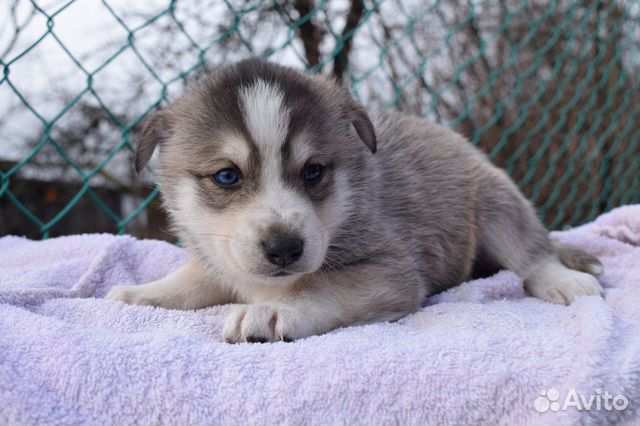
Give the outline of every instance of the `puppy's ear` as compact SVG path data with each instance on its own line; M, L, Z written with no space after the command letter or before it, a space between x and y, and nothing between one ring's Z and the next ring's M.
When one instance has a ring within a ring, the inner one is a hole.
M150 115L145 121L137 144L135 158L135 170L139 174L151 158L154 151L158 143L166 139L169 133L168 124L168 119L167 114L163 111L158 110Z
M359 137L369 149L373 153L375 153L377 149L377 141L374 127L366 111L359 105L354 102L350 112L350 119Z

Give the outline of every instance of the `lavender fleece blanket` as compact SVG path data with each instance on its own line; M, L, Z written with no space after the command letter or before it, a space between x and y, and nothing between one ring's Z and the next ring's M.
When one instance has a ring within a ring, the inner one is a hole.
M101 299L113 284L135 285L162 277L186 260L182 249L163 242L105 235L85 235L35 241L14 237L0 238L0 424L144 424L213 424L236 425L269 424L313 425L474 424L640 424L640 206L627 206L616 210L583 227L554 234L558 239L582 248L599 257L605 265L605 299L584 296L568 307L550 304L525 296L521 280L506 270L490 278L472 281L432 298L424 309L399 321L340 329L328 334L289 343L229 345L220 341L223 318L231 306L213 307L196 311L180 311L126 305Z

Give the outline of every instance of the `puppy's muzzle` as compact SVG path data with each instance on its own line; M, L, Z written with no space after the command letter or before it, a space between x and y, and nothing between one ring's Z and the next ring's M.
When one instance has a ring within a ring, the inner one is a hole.
M271 263L279 266L283 268L297 261L302 257L304 242L301 238L295 236L285 235L273 235L265 238L261 243L265 258Z

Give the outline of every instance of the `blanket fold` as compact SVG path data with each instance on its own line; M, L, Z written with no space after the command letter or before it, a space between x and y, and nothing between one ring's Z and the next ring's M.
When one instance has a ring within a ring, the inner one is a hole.
M307 425L540 424L640 424L640 206L624 206L602 216L593 223L553 234L554 238L593 253L604 263L605 298L582 297L570 306L554 305L526 296L520 279L508 271L467 283L431 298L425 308L396 322L344 328L291 343L229 345L220 341L222 323L231 306L217 306L195 311L180 311L127 305L102 299L111 286L143 284L175 270L187 259L184 250L166 243L105 234L70 236L35 242L19 237L0 237L0 424L82 425L87 424L219 424L230 425L275 424Z

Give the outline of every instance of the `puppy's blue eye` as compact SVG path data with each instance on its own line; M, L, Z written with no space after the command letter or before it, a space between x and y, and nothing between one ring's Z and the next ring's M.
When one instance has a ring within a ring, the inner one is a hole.
M232 187L236 185L240 182L241 178L240 172L233 168L224 168L215 173L212 178L219 186L227 188Z
M317 164L311 164L304 167L302 174L303 179L308 183L311 184L319 182L322 178L324 174L324 166Z

